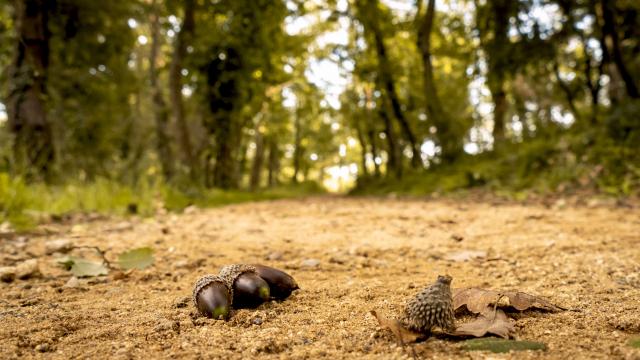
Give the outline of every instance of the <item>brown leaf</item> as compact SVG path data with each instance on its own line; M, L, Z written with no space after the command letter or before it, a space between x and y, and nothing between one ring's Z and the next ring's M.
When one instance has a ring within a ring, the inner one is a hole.
M369 311L377 320L381 328L389 329L394 335L400 344L403 345L408 343L412 343L422 339L426 338L426 335L412 331L403 327L399 321L395 319L390 319L378 314L375 310Z
M486 307L478 317L474 321L460 325L456 329L453 333L448 333L448 335L459 337L482 337L491 334L507 339L511 337L515 334L514 320L510 319L502 310L490 307Z
M454 289L453 294L453 300L454 312L466 307L468 311L478 314L483 312L488 306L496 304L501 308L512 308L518 311L533 310L540 310L554 312L561 311L566 309L556 305L542 298L522 292L516 291L499 291L487 289L475 288L465 288L461 289Z

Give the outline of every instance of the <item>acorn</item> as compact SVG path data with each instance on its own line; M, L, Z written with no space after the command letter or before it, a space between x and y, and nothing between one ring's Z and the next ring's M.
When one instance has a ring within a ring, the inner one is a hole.
M271 291L271 296L273 299L282 300L288 298L294 290L299 289L299 287L294 278L288 274L278 269L267 266L257 264L253 264L253 266L258 275L268 283Z
M401 321L404 326L414 331L426 334L430 334L433 327L438 327L446 331L451 331L455 329L455 321L453 307L453 302L450 285L451 285L452 277L448 275L443 276L439 275L435 283L425 288L407 303Z
M223 267L220 272L220 276L226 283L233 293L233 300L232 305L236 308L254 308L270 299L271 293L269 284L262 278L258 274L254 266L243 264L236 264Z
M205 275L198 279L194 285L193 294L193 301L195 306L200 314L207 317L217 319L227 319L230 313L233 295L224 279L216 275Z

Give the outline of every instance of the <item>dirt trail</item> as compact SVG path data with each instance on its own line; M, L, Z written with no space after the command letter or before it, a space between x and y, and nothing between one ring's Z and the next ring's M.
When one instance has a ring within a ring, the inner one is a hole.
M43 277L0 284L0 358L44 357L51 358L317 358L406 358L408 353L396 345L390 334L378 329L369 311L373 309L389 315L399 312L406 299L443 272L453 276L453 287L477 286L516 289L544 296L566 307L581 310L550 314L533 313L518 320L518 338L541 341L548 345L548 351L491 355L495 358L615 358L640 359L640 351L627 346L628 338L640 332L640 208L607 206L547 208L543 206L445 200L350 199L326 197L244 204L126 221L96 221L70 226L48 226L59 234L1 241L0 267L37 255ZM284 269L296 278L302 289L285 302L264 304L256 310L237 310L228 322L196 318L192 304L180 308L180 302L190 295L192 283L200 275L217 271L221 265L240 262L258 262ZM76 245L95 245L109 250L107 257L137 246L152 246L156 252L156 265L122 279L107 277L82 281L77 288L63 288L70 275L55 265L53 256L44 256L44 241L62 237L71 238ZM485 358L487 353L461 351L459 342L432 339L414 346L421 358ZM445 258L465 250L486 251L486 258L454 262Z

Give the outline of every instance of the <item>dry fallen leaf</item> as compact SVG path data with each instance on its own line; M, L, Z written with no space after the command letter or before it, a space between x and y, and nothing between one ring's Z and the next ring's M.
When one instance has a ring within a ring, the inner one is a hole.
M502 310L491 307L486 307L475 320L458 326L453 333L448 333L448 335L459 337L482 337L491 334L507 339L512 337L515 333L514 320L510 319Z
M566 309L556 305L542 298L522 292L516 291L499 291L487 289L475 288L465 288L461 289L454 289L453 294L453 300L454 312L464 308L473 313L480 314L489 306L497 303L497 306L501 308L512 308L518 311L524 311L530 309L554 312L561 311Z
M394 319L387 318L383 316L378 314L375 310L369 312L376 318L378 322L380 327L388 329L393 333L400 344L402 345L415 342L422 339L426 338L426 334L417 333L403 327L398 320Z

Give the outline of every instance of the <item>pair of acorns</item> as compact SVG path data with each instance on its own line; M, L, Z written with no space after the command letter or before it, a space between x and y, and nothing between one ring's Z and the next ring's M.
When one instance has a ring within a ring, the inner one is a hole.
M278 269L258 264L234 264L223 267L218 275L204 275L196 281L193 291L193 299L195 306L200 314L207 317L217 319L227 319L230 314L231 308L254 308L266 301L272 300L284 300L295 290L300 288L292 276Z

